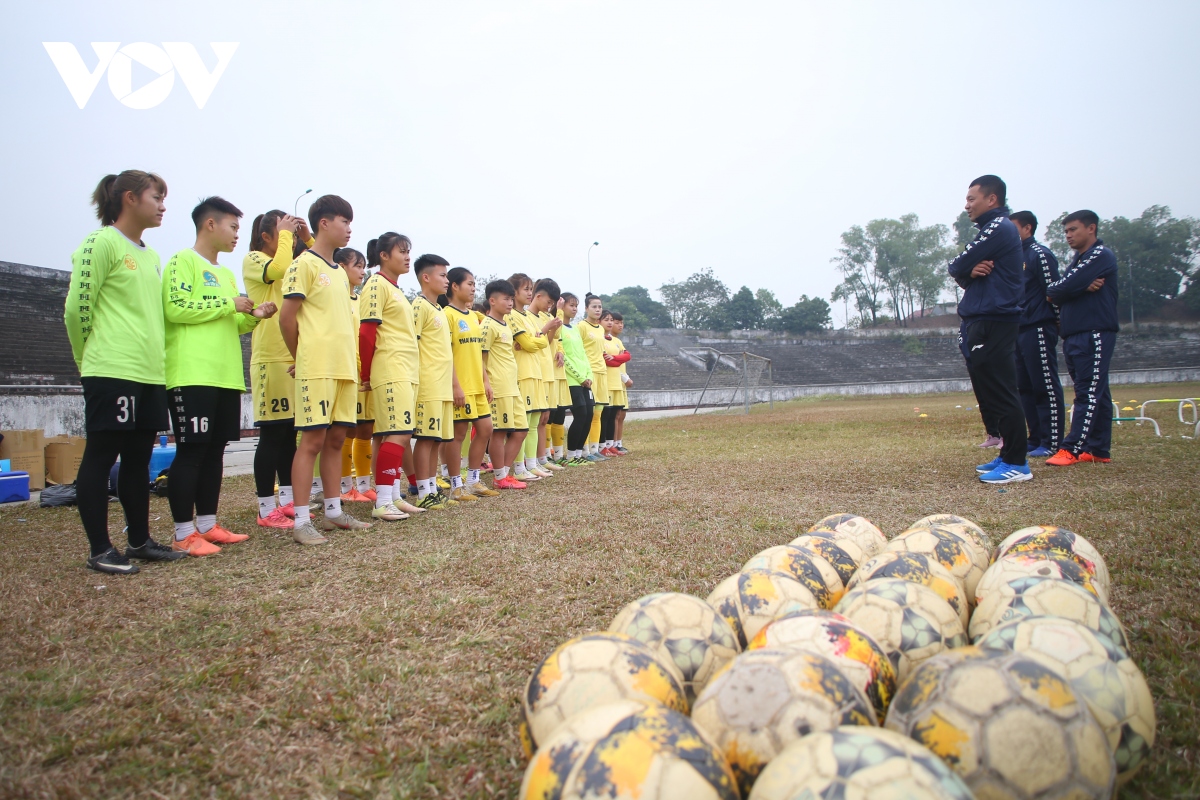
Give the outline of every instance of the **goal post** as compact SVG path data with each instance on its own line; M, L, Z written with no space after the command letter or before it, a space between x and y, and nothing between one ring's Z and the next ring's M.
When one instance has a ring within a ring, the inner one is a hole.
M713 390L720 389L728 391L724 410L729 410L740 397L745 415L750 413L750 407L758 401L758 390L765 385L767 389L767 400L773 410L773 376L771 359L744 351L726 353L705 347L701 348L689 348L690 352L703 351L710 366L706 380L693 411L694 416L703 405L704 398ZM731 372L736 380L719 387L713 385L714 375Z

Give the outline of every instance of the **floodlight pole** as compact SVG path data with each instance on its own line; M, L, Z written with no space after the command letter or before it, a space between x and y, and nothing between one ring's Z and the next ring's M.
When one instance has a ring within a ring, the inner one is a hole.
M1137 332L1137 325L1134 313L1134 303L1135 291L1133 273L1133 265L1132 260L1129 262L1130 284L1130 305L1131 323L1133 331Z
M306 190L298 197L294 203L294 212L293 216L298 216L298 201L313 191L311 188Z
M590 266L590 253L592 248L599 245L597 240L589 247L587 252L588 268L588 293L590 294L592 291L592 286Z

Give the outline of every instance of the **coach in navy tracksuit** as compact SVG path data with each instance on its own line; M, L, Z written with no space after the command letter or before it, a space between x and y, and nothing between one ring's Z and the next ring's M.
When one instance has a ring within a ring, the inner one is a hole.
M1065 411L1062 386L1058 376L1058 361L1057 354L1059 310L1047 300L1047 287L1059 279L1058 262L1053 253L1034 239L1038 223L1031 211L1020 211L1009 215L1021 236L1024 259L1024 298L1017 343L1017 362L1018 388L1029 432L1028 450L1031 457L1047 457L1056 453L1064 433Z
M977 468L981 480L991 484L1029 480L1032 476L1026 462L1027 446L1026 425L1018 394L1015 350L1024 293L1024 259L1019 231L1008 218L1005 184L999 177L988 175L975 180L968 189L966 209L979 230L975 239L948 266L948 273L965 292L957 308L961 321L960 333L972 381L984 420L994 420L1003 442L1000 457Z
M1046 461L1047 465L1064 466L1082 461L1105 462L1111 461L1112 403L1108 380L1108 373L1119 326L1117 312L1118 293L1116 257L1096 236L1099 218L1093 211L1086 210L1067 215L1063 224L1068 245L1077 253L1060 279L1047 287L1048 300L1060 306L1060 327L1064 354L1075 389L1074 409L1070 433L1062 441L1060 451Z

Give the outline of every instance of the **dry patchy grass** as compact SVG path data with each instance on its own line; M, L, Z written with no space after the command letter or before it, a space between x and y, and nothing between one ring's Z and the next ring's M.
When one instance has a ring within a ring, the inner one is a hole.
M962 394L913 398L822 398L757 409L751 416L712 414L629 424L633 457L568 472L528 491L358 534L338 534L327 548L299 548L282 536L263 533L215 558L149 567L136 577L103 576L83 570L84 540L75 510L0 510L0 571L6 596L0 622L0 795L21 797L138 796L513 797L524 767L516 735L522 685L539 658L571 635L605 627L622 605L648 592L674 590L703 596L759 549L783 542L828 512L865 514L891 535L928 513L947 511L973 518L998 538L1026 524L1061 524L1089 537L1105 555L1114 576L1113 606L1127 627L1158 704L1159 744L1126 796L1163 797L1197 795L1197 699L1200 695L1197 528L1200 521L1200 441L1180 439L1181 425L1169 421L1160 440L1144 427L1119 426L1111 465L1035 469L1035 481L998 490L974 480L981 426ZM252 482L245 477L227 480L222 517L228 527L255 532ZM1118 387L1119 399L1200 394L1200 386ZM154 535L168 541L170 528L165 500L153 500Z

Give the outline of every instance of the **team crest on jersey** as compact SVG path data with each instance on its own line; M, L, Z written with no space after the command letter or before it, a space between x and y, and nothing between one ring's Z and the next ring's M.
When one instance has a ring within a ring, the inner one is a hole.
M137 270L137 263L135 259L130 255L126 254L123 259L123 263L126 268L130 270Z
M464 320L458 320L458 327L459 331L464 333L469 332L469 327L468 323Z
M319 273L318 282L321 286L331 286L331 280L327 273L322 272Z
M394 291L392 296L393 296L394 301L399 302L403 299L402 293L398 291Z
M442 328L442 317L434 315L433 320L433 324L435 328Z
M210 287L217 287L220 285L218 279L212 272L205 270L202 274L205 286Z

